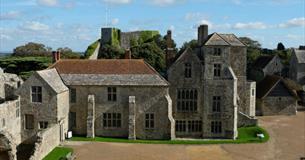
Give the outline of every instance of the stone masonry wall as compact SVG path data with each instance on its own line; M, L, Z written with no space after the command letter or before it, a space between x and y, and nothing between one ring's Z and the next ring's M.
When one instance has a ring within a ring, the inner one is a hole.
M124 137L128 137L128 133L129 127L128 123L129 111L129 96L135 96L136 112L136 137L140 139L169 139L171 134L171 127L170 121L168 115L168 101L165 96L168 94L168 87L130 87L126 86L118 87L116 88L117 92L117 101L113 102L109 102L107 98L107 86L68 86L76 89L76 103L71 103L70 112L76 112L76 127L69 129L73 131L73 134L86 135L87 129L87 117L88 95L95 95L95 136ZM103 113L121 113L122 119L122 123L120 128L107 128L103 127ZM145 120L145 113L155 113L155 129L151 130L144 130Z
M264 98L262 103L259 104L262 105L258 107L262 109L261 110L263 116L278 115L295 115L296 113L297 101L294 97L290 96L292 97L268 97Z
M39 130L39 122L42 121L48 121L49 125L58 123L57 112L57 98L55 94L47 84L41 80L41 78L34 74L18 89L17 93L21 98L20 103L22 108L21 111L21 117L22 131L21 133L22 137L22 141L29 140L29 142L31 142L35 141L36 134ZM42 86L42 103L33 103L31 100L31 87L33 86ZM34 115L34 129L26 129L24 125L25 125L25 115L28 114Z
M269 75L271 75L281 73L281 72L284 67L282 63L280 58L277 56L274 58L273 58L263 70L264 74L264 76Z
M36 141L33 155L31 156L29 160L40 160L42 159L57 146L60 144L60 139L58 135L60 128L58 124L57 124L49 127L48 129L40 131L37 134L37 141Z
M10 101L7 101L1 104L0 105L0 131L4 131L9 133L14 141L14 145L15 143L17 145L21 143L21 139L20 135L21 130L20 113L20 108L18 111L17 107L21 104L19 104L19 97L18 99Z

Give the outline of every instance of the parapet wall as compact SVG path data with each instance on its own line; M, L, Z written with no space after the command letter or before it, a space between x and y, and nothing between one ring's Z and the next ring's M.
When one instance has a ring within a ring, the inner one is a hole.
M60 144L59 133L59 125L57 124L50 127L45 130L39 131L37 135L37 140L35 144L34 153L30 158L29 160L40 160L42 159L57 146Z

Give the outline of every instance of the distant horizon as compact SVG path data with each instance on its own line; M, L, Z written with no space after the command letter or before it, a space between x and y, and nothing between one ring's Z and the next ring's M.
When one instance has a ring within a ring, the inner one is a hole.
M263 48L276 49L277 43L282 42L286 48L295 48L301 45L305 45L305 0L254 0L250 1L246 0L159 0L91 0L90 2L83 0L11 0L1 2L0 19L0 50L5 51L11 51L17 46L23 45L30 42L42 43L55 49L61 47L68 47L74 50L84 52L89 45L100 38L102 26L119 28L124 32L139 30L158 30L161 35L165 35L168 29L172 30L173 37L179 48L183 43L197 38L197 25L204 24L209 24L209 33L232 33L239 37L248 37L261 43Z

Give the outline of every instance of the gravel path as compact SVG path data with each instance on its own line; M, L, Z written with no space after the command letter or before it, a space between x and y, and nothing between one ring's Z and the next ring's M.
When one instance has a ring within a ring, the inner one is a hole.
M281 116L259 117L259 124L263 127L267 129L271 137L267 143L261 144L235 144L213 145L167 145L145 144L108 143L98 142L67 142L65 145L73 148L77 157L77 160L171 160L169 159L178 160L298 160L301 156L305 156L305 112L300 112L295 116Z

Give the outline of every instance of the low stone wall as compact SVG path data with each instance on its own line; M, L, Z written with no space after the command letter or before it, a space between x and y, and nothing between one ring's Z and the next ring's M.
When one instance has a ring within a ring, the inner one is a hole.
M35 144L34 154L31 156L29 160L40 160L42 159L57 146L60 144L59 133L59 125L54 125L49 128L45 130L38 132L37 136L37 140Z
M251 117L241 112L239 112L238 115L238 127L254 126L257 125L257 118L253 117Z

